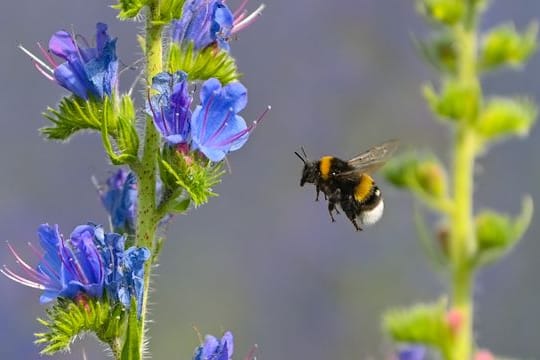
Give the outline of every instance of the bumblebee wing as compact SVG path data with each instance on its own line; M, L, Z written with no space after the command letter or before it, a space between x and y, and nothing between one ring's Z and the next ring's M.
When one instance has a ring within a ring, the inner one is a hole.
M380 164L379 167L387 161L392 156L393 152L397 149L398 145L398 140L389 140L389 141L373 147L361 154L352 158L348 162L352 167L360 169L360 168L365 169L370 167L376 164Z
M381 144L371 148L365 152L354 157L347 162L354 170L343 172L336 176L346 179L353 179L357 177L359 173L368 173L376 171L386 163L398 147L398 140L390 140Z

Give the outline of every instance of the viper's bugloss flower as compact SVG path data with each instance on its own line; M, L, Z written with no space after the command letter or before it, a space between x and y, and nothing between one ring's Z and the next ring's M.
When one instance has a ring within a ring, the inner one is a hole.
M173 41L181 44L193 43L196 50L202 49L212 44L216 43L221 48L228 49L228 45L227 40L231 33L234 18L232 13L222 0L190 0L185 3L183 8L182 17L178 20L173 22L172 29L172 37Z
M220 161L225 157L228 152L240 149L244 145L248 138L250 132L255 128L257 121L247 127L245 120L240 116L236 114L244 109L247 103L247 89L239 82L232 82L222 87L221 83L216 79L213 78L206 81L203 85L200 93L201 105L197 106L193 113L191 127L192 147L199 150L209 159L215 162Z
M113 228L118 232L125 232L133 234L135 230L136 209L137 191L136 178L134 174L123 169L119 169L117 172L107 179L105 189L99 189L100 197L103 205L109 214Z
M402 347L397 351L396 357L396 360L425 360L426 358L426 348L422 346L418 345L410 345Z
M10 250L25 273L25 276L18 275L6 266L0 271L9 278L24 285L39 289L44 291L40 298L40 303L47 303L59 297L64 297L74 299L80 295L86 295L99 299L103 294L105 271L104 264L94 240L94 233L95 227L90 225L83 225L76 227L69 239L65 240L59 232L57 224L53 227L45 224L39 227L38 234L40 241L41 249L31 247L41 258L39 263L35 269L26 263L16 252L12 246L8 244Z
M187 0L183 8L182 17L178 20L173 22L172 29L172 37L173 41L183 45L193 42L195 50L199 50L215 44L220 48L229 51L229 46L228 41L231 35L251 24L262 11L265 5L261 5L254 13L248 15L245 9L248 0L243 1L239 8L233 14L223 0Z
M33 59L35 67L49 79L55 81L78 97L86 100L90 97L102 98L106 95L110 96L115 90L117 86L118 66L118 60L116 54L116 39L111 39L107 32L107 24L97 23L96 28L96 46L92 47L88 45L86 40L79 36L74 36L63 29L53 34L49 42L48 51L45 50L38 44L48 64L43 61L22 46L19 47ZM58 64L51 53L62 59L63 63Z
M193 360L230 360L232 357L234 348L233 341L233 337L232 332L228 331L224 333L222 338L218 340L217 338L211 335L206 335L205 338L204 343L197 347L194 352Z
M149 96L147 107L148 114L152 116L156 127L166 141L173 145L187 143L189 139L190 127L190 122L192 113L190 109L192 98L188 91L189 86L186 72L179 71L174 74L163 72L155 76L152 80L152 88L158 92L156 94Z
M8 246L26 275L19 275L4 265L0 271L9 278L24 285L45 291L40 298L41 303L47 303L59 297L77 299L81 296L87 296L93 298L102 298L105 293L108 299L114 303L120 301L126 308L130 308L130 300L133 295L137 300L139 316L143 290L144 265L150 256L150 251L145 248L131 247L125 251L125 238L118 234L104 232L101 226L90 224L77 226L71 234L69 239L65 240L59 232L57 224L53 227L46 224L39 226L38 232L41 248L31 247L41 258L35 270L23 260L9 243Z

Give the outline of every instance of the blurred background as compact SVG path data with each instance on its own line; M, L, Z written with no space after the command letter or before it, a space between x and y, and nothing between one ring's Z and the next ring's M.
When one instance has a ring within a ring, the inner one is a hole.
M299 188L301 164L293 153L302 144L312 158L327 154L346 158L390 138L399 138L403 149L431 149L448 163L451 138L445 127L432 119L420 94L420 84L436 80L436 75L417 55L411 39L427 35L427 27L415 12L413 0L357 0L307 1L271 0L262 17L231 45L250 94L250 103L242 116L253 120L271 103L272 111L244 148L228 157L232 170L216 190L221 195L200 209L174 219L168 227L169 238L154 280L150 350L154 359L190 359L198 340L193 324L202 332L218 335L227 328L234 331L236 359L242 359L254 343L259 345L259 360L310 359L382 359L390 350L389 341L380 330L380 315L386 308L437 299L445 290L445 279L431 269L417 240L411 217L413 202L409 194L397 191L376 176L385 196L386 214L377 225L358 234L342 214L331 224L324 202L314 203L314 187ZM118 53L123 64L131 64L141 56L134 38L142 23L116 21L110 1L71 0L59 2L20 0L6 3L0 15L2 53L0 70L5 86L0 102L3 120L0 135L0 240L9 240L26 258L33 259L26 242L37 242L36 229L40 223L57 223L66 235L77 225L89 221L106 223L106 217L90 179L93 174L102 180L111 173L98 134L80 134L68 144L47 143L36 132L47 123L39 113L59 100L64 90L42 77L16 45L20 43L33 50L36 40L46 44L51 34L62 27L92 37L96 21L108 22L111 35L118 37ZM499 354L528 359L540 359L538 333L540 294L539 282L540 226L536 215L531 227L517 248L503 261L481 271L476 292L476 333L479 344ZM540 205L540 127L536 126L529 139L498 144L478 164L475 198L477 208L490 207L511 213L519 212L522 195L529 193ZM45 314L37 291L25 288L1 276L0 359L37 359L39 348L33 345L33 333L43 330L34 319ZM528 94L538 101L540 97L540 57L536 56L522 72L499 72L484 79L488 94ZM512 19L521 30L533 18L540 18L540 3L536 0L494 1L482 24L483 28ZM53 357L57 359L81 359L84 350L89 360L106 358L96 340L90 337L72 347L72 353ZM6 247L1 245L0 264L15 264ZM135 74L129 70L120 81L125 91ZM256 9L258 0L252 0L248 9Z

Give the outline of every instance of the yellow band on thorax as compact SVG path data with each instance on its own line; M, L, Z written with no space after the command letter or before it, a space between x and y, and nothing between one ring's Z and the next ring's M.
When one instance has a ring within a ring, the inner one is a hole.
M323 180L327 180L329 176L331 165L332 160L333 156L325 156L320 159L319 171L320 169L321 176Z

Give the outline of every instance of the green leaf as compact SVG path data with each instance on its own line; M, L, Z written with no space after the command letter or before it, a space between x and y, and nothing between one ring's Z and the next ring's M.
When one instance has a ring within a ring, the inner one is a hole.
M500 67L506 65L516 68L522 67L535 51L537 47L538 23L535 22L530 24L526 30L522 33L518 33L513 24L506 24L499 26L492 30L485 36L483 40L480 54L479 65L482 70L492 70Z
M480 104L480 90L477 85L469 84L465 85L454 81L446 81L438 95L431 86L424 86L423 90L425 98L433 113L442 119L446 119L454 121L471 121L477 117Z
M47 355L51 355L59 351L64 351L69 350L71 344L75 338L85 332L94 332L98 338L109 345L113 351L123 331L125 324L125 312L120 304L112 308L106 299L101 300L86 298L75 301L69 299L59 298L56 304L46 310L47 315L47 319L37 319L41 324L48 328L48 332L34 334L36 338L35 343L46 346L41 350L41 354Z
M113 164L118 165L135 163L137 159L139 140L135 125L135 110L131 98L126 95L122 97L119 108L114 111L112 102L106 97L103 112L103 122L101 131L102 139L105 150ZM110 138L115 139L118 152L113 148ZM108 133L112 129L114 133Z
M417 0L417 5L418 11L428 19L435 22L447 25L453 25L460 21L464 17L466 10L466 6L465 1L461 0Z
M221 163L213 163L194 154L185 155L172 148L165 147L162 156L160 163L160 176L167 190L172 193L176 192L179 187L183 189L188 193L191 200L195 206L199 206L207 202L209 198L218 195L213 191L213 187L220 182L223 174Z
M393 309L386 312L383 317L383 327L385 331L389 333L393 340L397 342L416 343L430 346L439 349L443 354L447 354L450 348L452 333L451 329L446 321L446 300L442 300L432 304L418 304L406 309L405 308Z
M137 317L137 307L136 300L132 296L130 309L132 309L129 313L127 328L124 343L122 350L120 360L140 360L141 358L140 330L139 321Z
M509 252L516 245L528 228L532 219L534 209L532 200L529 196L523 199L521 214L513 219L509 215L502 214L489 210L482 211L476 218L476 235L478 244L478 248L475 263L477 265L484 265L493 262Z
M195 44L191 43L182 47L177 44L172 44L169 50L168 64L167 67L169 72L173 73L177 71L183 71L187 73L189 80L193 81L200 80L206 80L210 78L216 78L224 85L237 79L241 76L237 71L237 67L234 58L226 51L210 46L198 51L193 49Z
M103 115L103 122L101 132L103 144L106 152L114 165L131 164L138 160L136 150L138 146L138 140L133 140L125 139L124 136L130 137L130 132L126 122L129 121L124 118L117 117L110 102L107 97L105 100ZM116 138L119 150L119 154L115 151L109 137ZM116 136L111 135L108 130L111 128L115 129ZM133 141L135 143L129 143L129 141ZM122 131L121 135L119 131Z
M497 139L505 136L512 135L524 136L528 134L537 117L538 110L536 106L532 101L524 99L493 98L486 104L479 117L476 124L476 131L487 140Z
M163 24L169 24L172 20L181 18L183 7L185 0L160 0L160 19Z
M125 20L132 19L138 16L143 7L149 3L149 0L119 0L118 4L110 6L113 8L119 10L119 14L116 16L121 20Z
M102 121L103 101L94 99L86 100L73 96L69 96L62 99L58 105L58 109L48 108L42 115L52 122L53 126L41 128L40 131L47 139L64 141L69 139L75 133L81 130L100 130Z
M188 198L184 199L177 199L173 201L169 207L168 206L169 211L176 213L181 213L185 212L188 208L190 204L190 200L191 199Z

